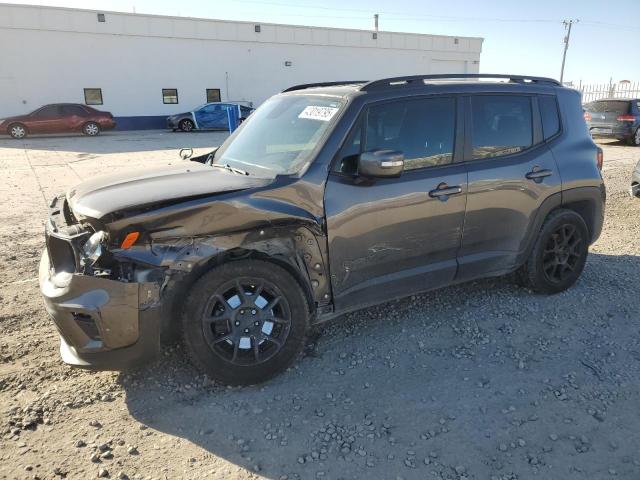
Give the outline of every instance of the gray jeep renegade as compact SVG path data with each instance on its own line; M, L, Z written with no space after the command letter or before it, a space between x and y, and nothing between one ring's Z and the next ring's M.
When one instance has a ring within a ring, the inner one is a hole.
M568 289L582 273L590 244L600 236L606 192L601 175L602 151L593 143L584 120L579 93L547 78L498 75L429 75L385 79L369 82L337 82L294 86L268 100L215 151L172 166L138 172L127 172L83 182L51 202L39 281L45 304L60 334L62 360L74 365L100 369L120 369L139 365L158 355L162 341L180 336L193 363L215 380L227 384L261 383L284 369L300 354L308 328L352 310L420 292L484 277L511 274L532 291L550 295Z

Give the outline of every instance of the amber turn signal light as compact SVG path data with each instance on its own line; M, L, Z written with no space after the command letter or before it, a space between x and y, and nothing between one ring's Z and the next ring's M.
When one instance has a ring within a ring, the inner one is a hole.
M122 249L127 249L134 245L137 240L139 237L139 232L135 231L127 234L122 243L121 246Z

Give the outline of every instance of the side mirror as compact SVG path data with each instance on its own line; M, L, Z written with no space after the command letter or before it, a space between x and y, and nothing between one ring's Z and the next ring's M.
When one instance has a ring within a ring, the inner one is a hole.
M179 150L179 155L182 160L186 160L190 158L193 154L193 149L191 148L183 148Z
M404 155L402 152L390 150L374 150L376 151L365 152L361 153L358 158L358 174L363 176L372 177L397 177L401 175L404 167Z

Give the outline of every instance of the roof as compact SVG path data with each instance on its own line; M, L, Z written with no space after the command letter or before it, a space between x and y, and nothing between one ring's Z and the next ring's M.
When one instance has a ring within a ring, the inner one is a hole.
M357 91L364 91L364 92L397 90L403 88L416 88L439 85L459 85L467 88L480 85L484 86L491 85L531 86L562 87L559 82L551 78L530 76L498 74L438 74L436 75L419 75L389 78L370 81L339 81L296 85L286 89L281 93L302 92L306 94L318 94L340 96L344 96Z

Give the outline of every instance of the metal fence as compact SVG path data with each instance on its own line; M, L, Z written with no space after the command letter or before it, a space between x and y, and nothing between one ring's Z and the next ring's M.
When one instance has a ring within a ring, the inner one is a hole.
M580 83L577 87L582 94L582 99L583 103L588 103L588 102L604 98L640 98L640 82L624 82L614 83L612 82L600 84L584 84Z

